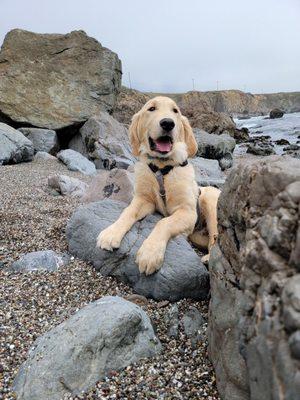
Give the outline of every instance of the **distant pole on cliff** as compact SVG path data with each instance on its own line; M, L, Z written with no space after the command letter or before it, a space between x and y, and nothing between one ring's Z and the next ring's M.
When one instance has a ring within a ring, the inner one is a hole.
M195 80L196 79L192 78L192 83L193 91L195 91Z
M132 89L131 78L130 72L128 72L128 76L129 84L130 89Z

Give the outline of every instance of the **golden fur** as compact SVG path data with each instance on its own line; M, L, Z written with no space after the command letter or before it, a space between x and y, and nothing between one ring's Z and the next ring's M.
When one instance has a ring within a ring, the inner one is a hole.
M186 234L196 246L207 248L209 252L217 237L217 202L220 191L212 187L201 188L200 196L192 164L180 166L188 157L193 157L197 151L197 144L191 127L186 117L182 116L178 107L174 101L166 97L156 97L146 103L142 109L133 117L129 133L133 154L140 159L135 166L135 193L132 202L122 213L118 220L99 234L96 244L103 249L111 251L119 247L124 236L130 229L134 223L157 210L164 216L156 225L137 253L136 259L140 272L148 275L154 273L162 265L167 244L169 239L180 234ZM172 131L173 144L170 152L166 154L159 154L151 148L149 138L156 140L163 134L160 121L165 118L173 119L175 125ZM161 196L158 181L148 165L150 162L160 168L170 164L175 167L164 177L165 199ZM193 231L197 220L197 201L199 202L201 213L201 218L206 228L201 231ZM208 262L209 254L202 259Z

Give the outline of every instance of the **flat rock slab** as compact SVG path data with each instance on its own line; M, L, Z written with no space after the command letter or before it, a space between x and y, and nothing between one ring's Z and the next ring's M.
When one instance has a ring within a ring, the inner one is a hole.
M61 267L67 264L69 260L69 256L65 254L59 254L51 250L46 250L44 251L39 251L28 253L24 255L18 260L11 265L11 270L18 272L45 271L56 271Z
M112 370L119 370L143 358L155 356L161 351L161 345L154 333L149 317L139 306L118 297L111 297L107 296L87 305L71 317L36 340L33 347L28 354L28 358L22 366L14 382L14 389L19 400L61 400L66 394L78 395L82 392L87 391Z
M89 161L88 159L78 152L71 149L61 150L57 155L57 158L63 162L68 168L69 170L74 171L78 171L86 175L92 175L96 174L96 168L93 162Z
M96 239L100 231L116 221L127 204L117 201L107 199L79 207L72 216L67 227L67 237L71 254L90 262L105 276L113 276L133 287L136 293L158 300L176 301L183 298L205 299L209 291L209 284L208 273L200 258L182 235L171 240L167 247L164 264L158 272L150 276L145 275L140 273L135 262L136 253L143 242L161 217L157 215L151 215L134 225L124 238L119 249L113 252L109 252L96 247Z

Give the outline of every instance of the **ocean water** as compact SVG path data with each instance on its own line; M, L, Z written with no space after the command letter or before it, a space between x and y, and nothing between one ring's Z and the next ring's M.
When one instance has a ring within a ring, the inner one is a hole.
M251 137L257 137L261 136L266 135L270 136L272 141L284 138L290 142L290 144L299 144L300 138L297 137L300 136L300 112L296 113L285 114L282 118L276 119L266 119L267 116L261 116L253 117L246 119L240 120L236 118L234 120L238 128L245 127L249 129L249 133ZM282 154L284 146L275 145L274 148L277 154ZM238 153L243 153L243 149L246 151L246 145L241 145L237 149Z

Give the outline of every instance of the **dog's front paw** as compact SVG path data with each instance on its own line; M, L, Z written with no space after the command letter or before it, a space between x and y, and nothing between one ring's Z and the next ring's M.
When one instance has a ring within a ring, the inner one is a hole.
M100 233L97 239L97 247L110 251L112 251L119 248L122 238L117 230L114 225L112 225L100 232Z
M154 242L148 239L146 239L140 248L137 253L136 262L139 267L139 271L148 275L152 274L160 268L164 260L166 246L164 243L160 243Z

